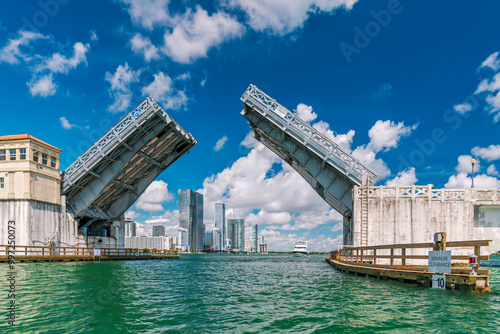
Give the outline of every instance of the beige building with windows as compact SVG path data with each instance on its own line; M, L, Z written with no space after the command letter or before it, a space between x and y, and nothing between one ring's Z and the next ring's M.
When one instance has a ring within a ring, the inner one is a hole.
M109 229L109 234L105 236L91 236L78 234L78 220L66 211L66 197L61 195L60 155L61 150L28 134L16 135L0 136L0 220L0 244L4 245L8 244L8 226L7 221L15 221L15 239L16 245L29 246L97 247L115 247L124 248L124 231L122 222L114 222Z
M32 200L46 203L59 205L61 204L59 158L61 150L38 139L27 134L20 135L0 136L0 200Z

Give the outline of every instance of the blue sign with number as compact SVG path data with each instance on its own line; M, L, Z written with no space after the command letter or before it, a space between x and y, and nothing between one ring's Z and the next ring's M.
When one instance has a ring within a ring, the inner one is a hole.
M134 109L136 110L132 111L132 115L134 118L135 119L139 118L141 114L141 111L138 109Z

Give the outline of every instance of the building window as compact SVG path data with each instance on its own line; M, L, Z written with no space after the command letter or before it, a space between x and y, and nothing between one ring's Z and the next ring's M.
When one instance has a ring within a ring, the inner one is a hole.
M20 160L26 160L26 148L21 148L20 151Z
M5 161L6 159L6 150L0 150L0 161Z
M42 164L47 165L47 163L48 155L44 153L42 153Z
M33 150L33 161L38 162L39 157L38 156L38 152L37 150Z
M51 157L51 167L54 168L56 167L56 159L55 157Z
M0 189L4 189L4 179L2 176L0 179Z
M10 150L10 160L16 160L16 151L18 150L14 149L10 149L9 152Z

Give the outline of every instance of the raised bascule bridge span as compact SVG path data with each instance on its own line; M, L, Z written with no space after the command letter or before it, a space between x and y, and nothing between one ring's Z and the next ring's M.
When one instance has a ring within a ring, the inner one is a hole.
M136 108L123 117L104 135L98 140L70 166L63 173L62 182L62 194L66 196L66 210L73 215L78 222L79 235L97 235L114 221L118 220L129 209L155 178L196 144L196 140L176 123L152 98L148 97Z
M355 186L361 186L364 178L366 182L372 185L379 179L379 175L363 164L357 159L323 134L253 85L250 85L241 98L244 108L241 113L247 120L254 132L255 138L275 153L300 174L327 203L344 217L344 243L352 244L353 195Z
M427 242L432 239L435 232L446 232L448 240L471 240L488 239L493 241L485 250L490 254L500 249L500 193L499 189L481 190L468 188L462 189L434 189L432 185L397 187L373 186L381 177L348 152L253 85L250 85L241 97L243 104L242 114L247 120L254 133L255 138L276 154L298 172L326 202L343 216L343 244L359 246Z

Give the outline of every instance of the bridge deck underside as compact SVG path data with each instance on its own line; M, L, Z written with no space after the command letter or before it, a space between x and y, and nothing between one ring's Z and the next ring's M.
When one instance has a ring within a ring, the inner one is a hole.
M362 184L362 178L366 175L370 184L375 183L379 176L342 148L317 130L251 84L242 97L244 107L242 114L248 121L257 139L279 156L300 174L325 201L349 220L352 216L353 204L353 186Z
M299 143L292 138L266 122L258 118L249 119L253 116L246 114L247 118L257 140L262 143L286 162L303 177L320 196L334 209L344 216L348 217L352 217L353 186L342 174L338 173L312 154Z
M120 138L119 142L107 153L102 155L90 168L86 166L85 171L80 177L64 188L63 192L67 197L67 203L68 211L79 217L84 217L85 227L91 225L95 220L104 221L116 220L133 204L155 178L187 151L197 143L193 138L187 134L171 119L155 112L150 114L140 125L135 124L135 129L125 138Z

